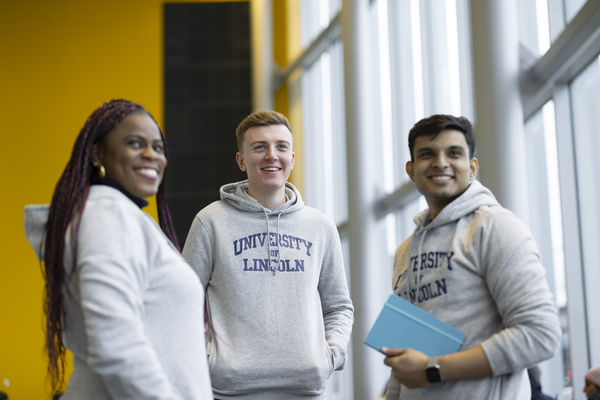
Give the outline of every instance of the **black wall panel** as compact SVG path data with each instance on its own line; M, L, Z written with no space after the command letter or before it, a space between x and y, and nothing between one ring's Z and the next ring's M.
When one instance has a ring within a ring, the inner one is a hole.
M250 8L248 2L220 3L170 3L164 5L164 47L165 131L169 152L169 160L166 193L179 241L182 247L194 216L202 208L219 198L219 188L224 184L245 179L245 174L240 171L235 161L236 145L235 130L240 121L251 112Z

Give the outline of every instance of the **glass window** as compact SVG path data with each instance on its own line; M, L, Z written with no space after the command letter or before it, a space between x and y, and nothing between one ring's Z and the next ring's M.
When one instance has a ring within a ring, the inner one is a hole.
M341 10L342 8L342 0L329 0L329 9L328 7L329 14L329 18L330 20L334 18Z
M327 1L317 0L302 0L300 3L301 23L302 27L301 32L301 40L303 48L307 48L327 27L341 9L341 0L331 0Z
M413 0L407 1L385 0L380 0L378 7L380 11L379 26L379 36L388 35L384 42L380 40L380 62L387 62L390 67L380 67L382 73L389 71L381 83L387 96L381 100L389 101L391 108L391 117L392 143L387 148L392 149L395 175L392 181L396 188L408 182L404 166L410 158L407 147L408 132L417 121L426 116L437 113L464 115L473 120L473 98L471 64L471 45L468 1L462 0L446 0L435 2ZM387 12L387 21L383 19ZM385 50L390 54L382 54Z
M561 399L574 398L581 393L581 382L571 383L572 365L600 364L600 342L590 339L600 336L600 318L593 307L600 302L600 269L593 263L600 258L600 248L597 244L600 233L600 167L597 155L600 151L600 137L597 133L600 119L600 60L596 60L572 83L568 92L561 83L545 82L544 102L554 93L555 98L525 122L530 227L537 241L563 327L563 342L557 356L541 364L544 392ZM380 172L375 175L377 194L382 197L400 188L404 191L412 185L405 172L405 164L410 158L407 143L408 132L417 120L434 113L448 113L467 116L475 124L471 58L470 0L369 0L369 15L363 15L368 24L369 48L364 56L367 61L370 90L364 104L373 120L367 133L375 157L366 167ZM296 74L301 107L304 172L304 197L306 202L327 214L339 225L348 221L346 139L342 42L338 40L310 66ZM587 318L586 329L590 344L589 361L578 353L577 341L569 338L580 329L568 331L567 306L577 309L568 315L571 319L578 314L580 297L567 293L566 270L573 265L565 257L559 176L557 172L574 163L577 170L576 190L581 214L582 259L585 282L581 287L576 283L575 292L585 297ZM537 59L544 55L587 1L583 0L518 0L517 4L519 37L528 59ZM422 196L418 197L415 188L405 203L378 220L381 241L387 248L386 256L391 261L396 247L413 232L415 215L427 206ZM303 0L297 3L300 9L302 47L307 48L341 10L342 0ZM572 138L555 130L564 128L561 124L573 129L575 161L558 165L556 139ZM332 399L349 398L351 376L335 374L327 392ZM561 117L567 113L570 92L573 120ZM536 96L525 96L522 100L526 106ZM389 288L389 281L384 277L383 287ZM349 238L343 238L346 253Z
M348 216L347 205L346 150L345 134L343 50L341 40L337 40L307 68L300 75L300 92L302 107L302 133L304 185L304 199L307 204L318 209L330 217L339 225L347 221ZM308 0L300 2L302 47L306 48L325 30L341 8L341 0Z
M428 206L423 196L419 196L419 198L409 203L404 207L394 213L396 222L396 235L398 239L397 247L399 245L413 233L416 226L414 222L414 217L420 212L429 207Z
M586 305L590 357L590 361L593 366L600 365L600 342L596 339L600 337L600 317L597 311L597 307L600 303L600 268L598 268L598 259L600 259L600 246L598 246L600 235L600 175L600 163L598 155L600 151L600 137L597 130L600 125L600 65L600 59L597 59L574 80L571 86L572 100L573 124L575 143L575 155L577 174L577 186L581 220L581 244L583 255L584 288Z
M422 1L419 4L421 20L421 42L422 52L424 115L416 117L419 118L440 113L446 114L461 115L466 111L462 109L462 97L469 94L462 91L464 87L460 71L461 61L460 56L468 56L470 52L461 52L460 47L469 45L465 43L459 43L459 37L467 38L459 34L458 17L459 2L455 0L445 0L436 2ZM459 28L465 29L464 23Z
M518 25L521 44L536 58L546 53L550 47L551 43L555 41L563 31L568 23L576 16L586 2L586 0L521 0L517 2L518 12Z
M547 0L521 0L517 2L519 35L521 44L536 58L542 55L549 49L550 45L549 12ZM556 14L559 10L552 9L552 12ZM561 22L561 31L564 26Z
M394 167L394 154L392 128L392 116L393 112L392 108L391 91L391 72L389 44L388 5L386 0L377 1L376 13L373 13L376 19L372 25L378 30L372 35L377 38L378 45L376 51L379 58L378 66L379 88L379 107L381 123L382 149L383 173L383 188L386 193L390 193L395 189L394 177L396 169Z
M423 92L423 75L421 49L421 30L419 6L419 0L403 1L388 0L388 17L389 49L390 75L390 91L392 115L392 138L394 182L394 186L399 187L410 180L404 172L404 165L410 158L407 144L408 132L417 120L423 117L424 113Z
M541 364L543 380L543 390L554 397L559 394L561 399L565 392L571 392L569 344L569 330L566 317L567 307L562 220L556 141L554 102L549 102L537 113L526 122L525 131L527 161L527 175L529 207L529 226L536 240L542 261L547 273L546 277L555 300L563 332L563 340L560 350L555 357Z
M586 0L564 0L567 20L567 22L570 22L577 14L586 2Z
M305 190L304 195L306 203L320 210L334 220L338 225L346 221L348 217L347 204L346 151L345 132L343 76L343 58L341 41L336 43L308 68L304 72L301 77L303 102L303 147L304 171L306 178L304 184Z

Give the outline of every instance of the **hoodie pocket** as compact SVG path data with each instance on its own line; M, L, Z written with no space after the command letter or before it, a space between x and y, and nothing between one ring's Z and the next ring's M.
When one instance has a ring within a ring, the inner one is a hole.
M314 363L311 371L307 371L306 375L310 378L306 381L309 388L310 387L309 391L320 391L324 388L334 369L334 355L331 349L325 340L323 340L323 350L318 353L320 354L314 354L315 365Z

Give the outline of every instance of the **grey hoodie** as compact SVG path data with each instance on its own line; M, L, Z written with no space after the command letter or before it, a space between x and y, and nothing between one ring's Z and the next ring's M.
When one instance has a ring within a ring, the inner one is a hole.
M204 333L203 309L195 306L204 299L201 286L196 276L153 219L117 189L103 185L93 185L90 190L77 235L76 259L77 271L64 290L66 315L64 337L65 345L73 354L73 372L70 377L67 390L60 400L81 399L91 400L132 399L208 400L213 398L206 360ZM25 229L28 240L40 258L49 206L26 206L25 213ZM65 249L65 268L70 269L72 265L70 237L68 233Z
M338 232L333 222L315 209L305 206L298 191L290 183L286 184L287 202L271 212L247 194L248 182L244 181L223 186L220 191L221 200L211 204L199 212L193 222L182 253L197 274L205 287L209 311L216 335L216 348L213 342L209 349L209 360L214 393L216 398L269 399L324 398L326 381L333 371L344 368L353 319L353 307L348 292Z
M534 239L525 225L510 211L500 206L490 191L475 179L462 195L449 204L430 222L430 213L427 209L415 217L416 228L412 236L399 246L396 253L393 280L394 292L465 333L466 339L460 350L465 350L481 345L491 366L493 377L458 381L448 381L422 389L411 390L402 386L398 397L399 382L392 378L387 399L463 399L467 396L474 399L503 400L530 399L530 386L526 369L553 356L558 347L561 331L556 311Z

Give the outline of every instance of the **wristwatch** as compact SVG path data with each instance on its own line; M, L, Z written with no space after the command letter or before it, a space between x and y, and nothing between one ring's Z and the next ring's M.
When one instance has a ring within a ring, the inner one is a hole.
M441 368L437 361L437 357L429 357L427 365L425 370L426 372L428 382L433 383L438 383L442 381L442 377Z

